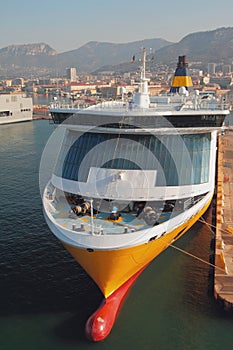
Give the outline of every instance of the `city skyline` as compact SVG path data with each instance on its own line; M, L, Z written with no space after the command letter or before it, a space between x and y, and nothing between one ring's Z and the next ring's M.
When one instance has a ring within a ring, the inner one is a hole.
M187 5L187 1L181 0L174 1L150 0L139 1L135 0L120 0L113 2L102 0L87 2L76 0L69 0L65 2L58 2L54 0L46 1L25 0L21 2L14 0L10 2L3 2L1 7L2 17L0 26L1 30L0 48L13 45L44 42L60 53L78 48L90 41L124 43L153 38L161 38L173 42L178 42L185 36L194 32L213 30L222 27L229 27L233 26L232 14L233 8L232 0L224 0L215 4L210 0L203 1L197 0Z

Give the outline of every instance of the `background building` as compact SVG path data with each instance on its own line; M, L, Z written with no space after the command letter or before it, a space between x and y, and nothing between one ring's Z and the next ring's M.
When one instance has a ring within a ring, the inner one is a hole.
M214 63L208 63L208 74L215 74L216 72L216 64Z
M231 65L223 65L223 74L225 75L226 74L230 74L231 72Z
M66 71L68 80L69 78L71 82L77 81L75 80L77 79L76 72L76 68L67 68Z

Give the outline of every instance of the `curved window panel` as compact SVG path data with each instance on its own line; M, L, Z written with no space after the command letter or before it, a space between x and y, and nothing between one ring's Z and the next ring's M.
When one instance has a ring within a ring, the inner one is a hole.
M127 169L132 170L137 169L157 171L156 186L174 186L196 184L208 182L209 176L210 145L211 139L211 134L175 135L120 135L88 132L80 135L79 133L70 130L62 146L55 171L56 175L61 176L67 179L86 182L91 167L118 169ZM164 184L164 177L166 181Z

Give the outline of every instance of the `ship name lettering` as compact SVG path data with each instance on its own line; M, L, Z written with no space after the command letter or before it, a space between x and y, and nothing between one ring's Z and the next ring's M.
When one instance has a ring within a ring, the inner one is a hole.
M201 118L201 120L212 121L216 121L216 116L214 115L202 115Z

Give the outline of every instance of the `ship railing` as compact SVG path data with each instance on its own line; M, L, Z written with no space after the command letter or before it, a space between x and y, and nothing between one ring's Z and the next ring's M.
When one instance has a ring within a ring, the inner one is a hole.
M122 101L104 101L106 102L91 106L87 105L89 104L84 104L80 105L66 104L59 102L51 102L49 106L49 110L53 109L54 110L64 109L73 110L82 109L88 107L97 111L106 111L110 109L116 112L126 111L130 113L131 111L136 112L141 112L144 110L148 111L148 108L142 108L129 102L122 103ZM180 104L179 104L177 100L171 101L169 103L170 109L182 110L187 109L193 110L198 109L209 110L225 110L229 109L229 104L223 99L220 101L212 98L210 99L201 99L195 103L194 101L188 100ZM167 104L163 104L151 103L149 110L155 109L159 109L163 108L167 108Z
M171 102L169 106L170 110L196 110L228 110L230 106L226 103L219 102L215 101L205 101L200 103L199 103L195 106L194 104L190 103L186 103L179 105L175 102ZM165 110L167 109L167 105L150 104L150 108L142 108L137 106L133 106L131 109L128 104L123 105L115 104L117 105L112 104L108 103L110 104L105 103L104 105L93 106L95 107L95 111L103 111L103 112L108 110L111 108L112 111L119 112L126 111L130 116L130 112L137 113L141 113L144 111L148 112L149 111L156 111L164 109Z
M54 103L56 102L52 102L51 104L50 102L49 109L50 109L75 109L79 108L79 106L75 106L70 104L65 104L58 102Z
M229 102L226 97L218 98L216 96L208 95L208 94L201 97L198 102L198 108L202 109L219 110L229 110L230 105Z
M191 103L185 102L187 103L184 103L178 107L175 108L178 110L227 110L229 109L229 105L226 103L222 103L215 100L212 101L204 100L202 101L201 101L195 105Z
M141 112L144 110L148 111L148 108L143 108L133 104L133 103L128 102L116 101L104 101L106 102L95 105L89 107L89 109L93 109L96 111L106 111L110 109L116 112L120 112L124 111L129 112L133 111L134 112ZM156 108L156 104L153 104L154 109Z
M70 227L73 232L81 233L82 232L88 233L94 235L110 235L126 233L131 233L136 231L139 229L137 229L131 225L123 224L117 226L117 224L112 228L108 226L106 227L100 224L95 224L93 225L89 223L84 223L76 220L75 222L72 222Z
M50 186L48 186L44 194L44 197L45 201L44 201L47 212L48 211L52 214L56 213L57 209L56 208L53 204L55 204L56 200L56 194L55 190L51 184Z
M131 233L136 231L136 228L132 225L123 224L118 224L113 222L114 228L107 224L104 228L104 225L94 223L93 219L93 223L83 222L81 219L77 218L76 214L67 211L66 215L61 217L63 221L64 219L67 225L67 229L75 233L88 233L94 235L111 235L125 233ZM56 202L60 202L55 200L57 198L47 191L44 195L44 207L47 212L51 215L59 226L59 221L56 216L58 212L56 206ZM64 227L61 228L64 229Z
M217 110L221 109L222 110L224 109L223 105L218 103L219 102L213 101L203 100L198 107L200 107L197 109L208 110Z
M57 211L54 205L53 206L53 201L47 197L45 197L46 201L45 199L44 204L46 211L47 211L52 215L56 213Z
M80 233L83 232L87 233L87 232L93 235L103 235L104 233L104 229L103 231L102 225L93 225L86 223L82 223L82 222L77 224L77 220L75 223L72 223L71 228L72 231Z

